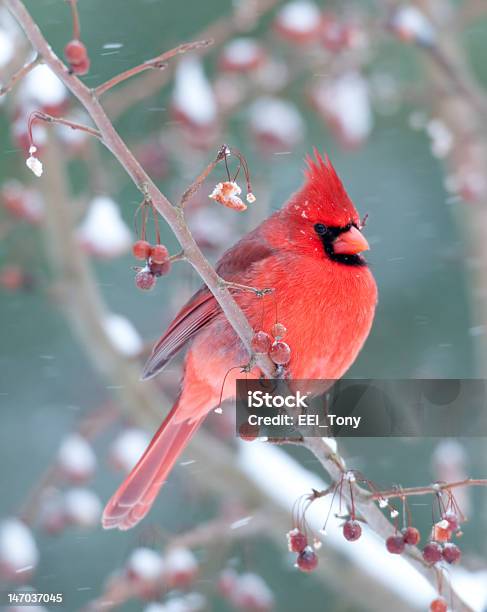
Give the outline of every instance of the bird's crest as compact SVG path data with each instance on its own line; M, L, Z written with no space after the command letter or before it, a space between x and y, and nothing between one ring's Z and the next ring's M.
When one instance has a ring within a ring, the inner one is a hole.
M307 167L305 171L306 182L296 198L302 207L309 208L313 215L317 219L326 224L336 226L344 226L351 222L359 222L359 216L331 162L326 154L322 157L315 147L314 152L314 160L309 154L306 158Z

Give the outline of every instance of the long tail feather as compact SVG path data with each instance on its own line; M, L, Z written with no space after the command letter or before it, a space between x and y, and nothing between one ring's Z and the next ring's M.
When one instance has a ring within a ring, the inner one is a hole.
M102 518L102 524L105 529L117 528L121 530L128 530L137 524L149 511L159 491L179 456L195 431L199 426L203 419L191 423L187 422L175 423L173 417L179 405L176 403L154 436L149 446L135 467L109 501L104 510Z

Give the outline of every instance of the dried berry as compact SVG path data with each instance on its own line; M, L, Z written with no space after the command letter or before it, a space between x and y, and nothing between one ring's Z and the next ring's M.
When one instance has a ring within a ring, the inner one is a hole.
M144 240L138 240L133 244L132 248L132 252L135 258L141 260L147 260L151 253L151 247L150 243Z
M276 323L272 328L271 332L273 337L278 340L282 338L286 333L287 331L286 327L282 324L280 323Z
M152 272L148 268L144 268L138 272L135 277L135 283L137 287L142 290L152 290L156 283L156 278Z
M447 511L442 518L448 522L450 530L454 531L458 530L459 526L459 519L456 513L452 511Z
M230 181L216 184L213 191L208 197L229 208L239 211L244 211L247 207L240 198L241 190L237 183Z
M406 544L413 545L417 545L420 540L420 533L418 529L410 526L402 531L404 543Z
M448 607L447 603L444 598L440 597L431 602L430 607L430 611L433 612L447 612Z
M392 554L400 554L404 551L405 547L405 543L402 535L394 535L387 538L386 543L386 547L388 551Z
M300 553L306 548L308 544L308 540L306 535L301 531L297 528L295 528L287 533L288 547L290 552Z
M269 355L272 361L277 365L286 365L290 361L291 355L291 350L288 344L282 341L277 341L273 343L269 352Z
M444 519L434 524L432 534L432 539L438 542L447 542L451 537L452 533L449 522Z
M318 564L318 558L316 554L310 546L306 546L300 553L297 558L296 564L301 571L308 572L315 570Z
M151 249L150 256L153 263L158 264L163 264L167 261L169 257L169 253L167 249L164 245L158 244Z
M459 547L455 544L451 543L446 543L443 548L442 555L444 560L450 564L455 563L459 561L461 557L461 551Z
M151 261L149 265L150 271L155 277L165 276L170 272L171 268L171 264L170 260L167 260L163 263L159 264Z
M350 519L345 522L343 526L343 534L346 540L351 541L356 541L361 537L362 531L361 525L358 521Z
M254 334L251 342L252 350L256 353L267 354L271 347L272 343L272 339L270 335L263 331L259 331Z
M430 564L434 564L442 559L442 547L436 542L429 542L424 548L422 552L424 560Z

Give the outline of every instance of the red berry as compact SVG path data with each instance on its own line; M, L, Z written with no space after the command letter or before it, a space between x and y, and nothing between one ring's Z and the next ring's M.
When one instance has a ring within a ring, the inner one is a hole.
M267 354L269 351L272 344L272 339L269 334L263 331L259 331L254 334L251 342L252 350L256 353Z
M64 54L67 62L73 66L76 66L84 62L87 58L87 50L85 46L81 41L77 40L72 40L68 42L64 49Z
M299 554L297 558L297 565L300 570L306 572L310 572L316 569L318 562L318 558L315 552L310 546L306 546Z
M239 436L242 440L250 442L256 439L259 435L259 427L256 425L252 425L247 422L245 422L240 425L239 430Z
M362 531L361 525L358 521L350 519L345 522L343 526L343 534L346 540L351 541L356 541L361 537Z
M138 288L142 290L150 290L154 287L156 282L156 278L149 269L145 268L137 273L135 277L135 283Z
M308 543L307 536L297 528L295 528L287 533L288 547L290 552L300 553L307 547Z
M160 264L151 261L150 266L150 270L153 275L157 277L164 276L170 272L171 268L171 263L168 259L164 263Z
M282 341L277 341L273 343L269 352L269 355L272 361L277 365L286 365L290 361L291 355L291 350L288 344Z
M280 339L281 338L285 335L287 331L286 327L282 324L280 323L276 323L272 328L271 332L273 337L276 339Z
M405 547L405 543L402 535L394 535L387 538L386 543L386 547L388 551L392 554L400 554L404 551Z
M406 544L413 545L417 545L420 540L420 533L418 529L414 527L409 527L405 529L404 528L403 532L403 539Z
M442 555L444 560L450 564L455 563L459 561L461 557L461 551L459 547L455 544L451 543L446 543L443 548Z
M447 603L444 598L440 597L431 602L430 607L430 611L433 612L447 612L448 607Z
M150 253L151 261L156 264L163 264L169 259L169 254L168 250L164 245L158 244L152 248Z
M138 240L133 244L132 248L132 252L135 258L141 260L146 260L150 256L151 252L151 247L150 243L144 240Z
M444 514L443 519L445 520L449 523L449 527L451 531L456 531L459 527L459 519L456 513L452 511L448 511Z
M442 549L440 545L436 542L429 542L424 548L422 552L425 561L430 564L434 564L442 559Z
M87 56L87 58L78 64L74 65L70 65L71 72L74 74L81 75L81 76L85 75L89 72L90 66L90 60Z

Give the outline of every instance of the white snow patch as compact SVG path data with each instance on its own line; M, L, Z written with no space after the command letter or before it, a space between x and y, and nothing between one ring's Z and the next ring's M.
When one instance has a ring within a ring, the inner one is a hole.
M13 59L15 52L15 46L14 41L11 35L2 28L0 28L0 67L4 67Z
M98 196L93 199L84 220L78 229L78 236L82 244L92 253L104 257L115 257L127 251L131 245L132 239L131 233L121 216L119 208L115 201L108 197L104 196Z
M213 90L204 72L202 63L195 57L188 56L179 62L175 76L175 86L173 94L173 106L193 123L199 126L206 126L211 124L216 120L217 112L217 106Z
M7 518L0 523L0 563L6 566L14 572L26 571L35 568L39 560L39 554L36 543L30 529L22 522L16 518Z
M354 143L360 143L368 137L373 127L373 122L368 85L363 76L357 72L347 72L333 81L324 81L315 90L315 102L319 110L323 112L335 122L347 142Z
M50 68L46 64L41 64L28 73L21 82L19 89L19 96L23 103L44 106L58 106L64 103L68 95L67 89Z
M58 452L58 462L62 469L70 476L86 478L92 475L96 468L96 456L91 446L85 438L77 433L72 433L65 438L62 442Z
M131 572L139 579L147 581L156 581L161 579L164 571L164 562L161 555L152 549L144 547L141 547L134 550L127 561L126 567Z
M450 574L453 587L465 600L465 601L474 611L484 611L487 605L487 570L473 571L468 571L464 568L460 566L449 567L448 573Z
M177 548L173 548L169 550L166 556L166 563L168 570L175 573L182 572L192 572L197 570L198 565L195 557L191 551L186 548L179 547Z
M99 522L102 509L102 505L100 500L96 494L91 490L86 488L77 487L66 491L64 497L64 502L67 518L74 524L84 527L93 527Z
M135 356L139 354L143 347L143 342L139 334L134 326L129 319L121 315L110 313L105 319L104 324L105 330L109 338L118 351L128 356Z
M317 6L311 2L303 1L297 1L286 4L279 12L277 18L279 22L284 28L298 32L303 34L315 30L319 25L321 19L321 15Z
M431 139L431 150L434 157L443 158L451 151L454 141L452 133L445 123L439 119L432 119L427 123L426 130Z
M110 451L110 455L113 462L127 473L130 472L140 458L150 442L150 438L145 431L135 428L131 428L120 433L113 443Z
M274 601L274 597L272 592L264 581L259 575L248 572L237 577L235 588L231 594L232 601L236 607L244 609L266 610L272 608Z
M300 113L295 105L291 103L277 98L269 97L260 97L250 106L250 122L252 130L258 134L266 135L268 134L289 145L295 144L303 137L304 131L304 123Z
M246 37L242 37L234 39L225 46L223 50L223 56L226 61L235 66L245 66L253 63L258 60L262 53L262 49L258 42L254 39Z
M435 35L434 30L430 22L425 15L415 5L409 4L400 7L396 10L391 20L391 24L393 28L406 37L414 37L425 43L434 41Z

